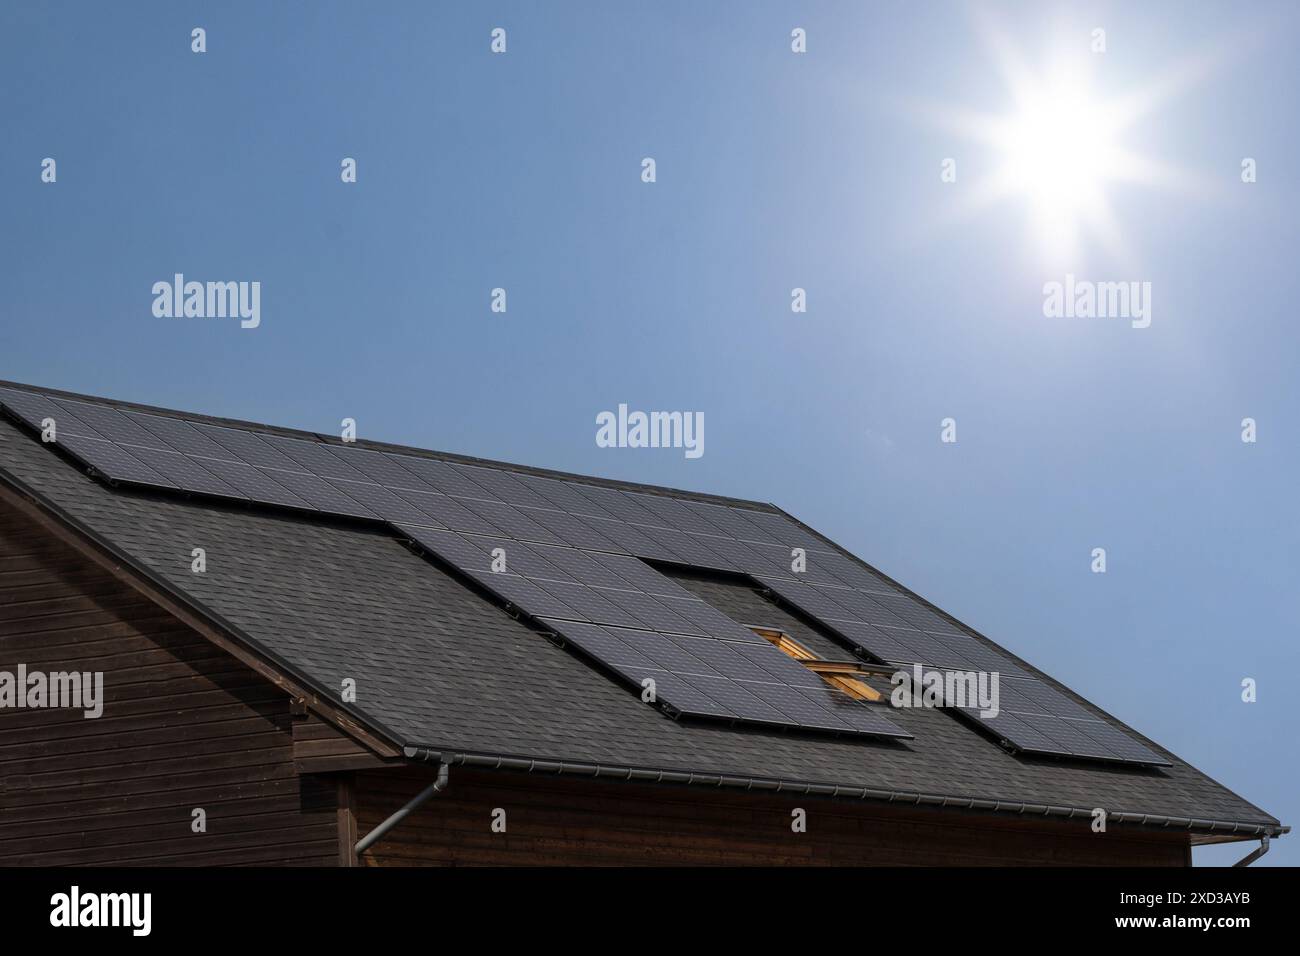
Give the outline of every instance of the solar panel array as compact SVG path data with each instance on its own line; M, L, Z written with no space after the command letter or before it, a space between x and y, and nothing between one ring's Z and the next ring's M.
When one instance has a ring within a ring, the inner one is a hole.
M831 686L776 648L638 559L644 557L738 571L738 566L706 551L704 545L656 516L675 501L650 501L646 511L620 491L442 460L361 449L182 419L0 387L0 402L35 429L53 420L58 444L111 480L388 522L414 541L642 690L652 680L655 700L678 713L882 737L911 737L874 707ZM494 571L494 553L504 556L505 567Z
M863 703L834 688L761 637L634 557L562 546L521 543L512 539L403 525L400 531L508 602L526 612L640 690L651 686L656 699L678 712L752 722L891 737L911 737L874 707Z
M636 558L748 575L846 641L884 662L1000 673L1003 713L981 722L1009 744L1026 751L1153 764L1168 761L1020 667L1015 661L782 514L419 456L373 450L161 415L16 389L0 388L0 403L35 429L53 418L59 445L111 480L387 522L631 682L654 676L660 700L684 713L898 736L906 734L867 705L833 693L821 678L794 684L795 670L768 682L747 666L757 649L777 668L786 656ZM487 558L494 547L506 548L507 571L496 574ZM816 688L815 716L801 704ZM802 549L806 567L794 571L795 549Z
M889 663L905 666L919 664L929 670L998 673L998 714L984 717L971 701L959 710L1020 750L1064 756L1169 766L1168 760L1090 712L1052 686L1030 674L1007 655L964 632L958 625L888 584L882 588L864 576L858 588L829 584L826 575L815 571L810 560L809 575L821 584L768 574L755 577L776 596L811 617L856 646Z

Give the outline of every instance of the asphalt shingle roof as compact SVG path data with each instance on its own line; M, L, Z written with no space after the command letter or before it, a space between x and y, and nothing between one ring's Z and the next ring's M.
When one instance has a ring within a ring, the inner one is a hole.
M345 677L357 681L355 713L403 745L444 751L773 780L1024 804L1060 806L1273 827L1278 821L1160 747L1173 766L1159 769L1015 755L941 710L891 711L891 719L915 736L906 742L820 736L801 732L672 720L641 703L634 693L416 554L380 525L239 506L162 492L107 487L6 419L0 421L0 471L248 638L317 689L336 697ZM677 580L738 621L777 625L825 658L847 659L847 650L770 602L752 587L710 575L680 575ZM191 573L191 551L198 546L207 550L207 574Z

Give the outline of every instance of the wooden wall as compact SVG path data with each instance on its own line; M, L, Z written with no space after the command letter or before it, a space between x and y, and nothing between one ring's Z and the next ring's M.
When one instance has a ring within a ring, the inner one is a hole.
M1086 820L1050 824L1008 816L894 808L884 804L669 785L646 785L539 774L476 771L452 767L448 787L362 855L361 865L779 865L1188 865L1188 835L1158 833L1139 837L1116 828L1104 835L1091 833ZM356 776L354 797L360 834L368 831L433 779L431 768L360 772ZM807 833L791 832L791 810L797 806L807 810ZM490 826L493 808L506 809L506 833L493 833Z
M296 775L288 695L0 501L0 670L14 671L20 662L32 670L104 671L104 716L86 720L80 710L0 708L0 865L189 864L337 864L338 856L337 782L331 777ZM191 832L192 809L206 809L207 833Z

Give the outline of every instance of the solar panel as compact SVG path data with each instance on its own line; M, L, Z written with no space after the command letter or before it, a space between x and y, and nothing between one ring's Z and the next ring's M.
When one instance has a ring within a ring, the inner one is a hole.
M519 511L529 519L545 528L565 543L575 547L592 550L619 551L619 546L602 535L580 517L559 511L520 507Z
M745 519L744 514L738 509L727 506L701 502L685 502L686 508L700 515L709 523L717 527L724 534L741 541L752 541L772 544L779 543L770 533Z
M377 517L371 511L320 477L292 472L260 469L266 475L321 511L339 515L363 517Z
M395 456L363 449L359 449L352 445L329 445L325 446L330 454L340 459L372 481L385 486L391 490L402 489L431 493L434 489L401 466Z
M698 635L704 633L703 629L665 605L662 600L652 595L639 591L633 591L609 588L601 590L606 600L629 613L644 626L660 632L689 635Z
M614 543L624 553L638 557L682 563L681 557L665 545L650 538L647 534L648 529L628 524L616 519L606 519L586 518L587 523L601 536Z
M460 464L455 467L477 485L499 500L515 506L550 508L554 507L549 501L523 484L512 474L495 469Z
M705 637L680 637L643 630L600 626L557 619L541 620L568 642L621 676L640 693L645 679L654 680L656 701L681 714L781 726L793 726L883 737L907 738L912 736L869 706L834 690L767 642L743 645L743 654L731 642ZM787 675L812 684L790 684L776 675ZM772 669L767 671L753 662L763 655ZM851 720L837 714L839 707L844 715L853 714Z
M485 571L468 572L469 576L529 616L538 617L545 616L580 622L587 620L583 614L551 595L538 585L518 575Z
M212 494L231 498L246 499L245 495L202 466L198 461L178 452L158 450L144 447L131 447L131 455L181 489L188 491Z
M569 575L569 579L597 586L631 589L630 583L610 569L600 564L581 550L565 547L537 545L535 549L549 564L563 570Z
M736 570L735 565L709 548L703 539L675 529L646 527L642 530L650 537L668 549L677 556L680 562L695 567L719 570Z
M166 488L176 488L175 483L162 476L117 444L103 439L84 438L60 433L57 444L66 449L110 480L132 482Z
M509 504L500 501L461 499L461 503L507 535L519 540L547 544L565 544L562 539L525 515L522 511Z
M399 530L443 560L462 570L490 570L489 557L480 545L475 543L469 538L451 531L430 529L417 526L398 526Z
M184 420L127 411L125 413L129 419L164 442L164 446L186 454L206 458L212 458L230 461L239 460L231 452L204 435Z
M14 414L31 427L39 431L43 429L43 422L48 419L55 421L57 438L66 435L103 439L99 433L44 394L4 388L0 388L0 401Z
M578 493L593 502L600 509L613 518L634 524L663 526L665 523L637 504L630 496L619 490L597 486L571 482L570 487Z
M579 583L550 580L539 580L535 582L547 592L582 614L584 619L596 624L627 627L640 627L648 623L607 599L609 591L589 587Z
M394 454L389 456L405 470L411 472L435 490L446 495L464 498L483 499L494 499L494 495L475 483L471 479L448 463L434 459Z
M1170 762L1135 739L1111 726L1053 687L1035 678L1012 678L999 681L999 715L992 718L982 716L974 705L962 708L970 718L983 724L1019 749L1095 759L1105 759L1168 766Z
M575 483L529 475L520 474L516 476L519 481L548 501L549 507L557 508L570 514L582 517L613 518L613 516L599 507L594 501L580 493Z
M302 498L289 491L265 473L248 464L217 459L201 459L204 466L215 475L254 501L267 504L293 507L305 510L318 510Z
M113 442L164 449L170 448L165 442L143 429L114 408L59 398L54 398L55 404L60 407L65 415L70 415L90 426L98 435Z
M204 435L232 453L238 460L254 466L301 472L302 468L296 462L282 454L264 441L255 432L195 422L193 426Z
M756 526L769 534L773 540L787 547L800 547L814 551L831 551L828 543L815 536L784 515L766 512L759 512L741 509L732 509L746 521Z
M321 478L363 482L368 480L366 476L346 463L341 456L335 455L329 447L322 443L271 435L260 435L261 440L274 449L297 464L288 470L304 471Z
M418 492L398 488L393 489L398 496L416 506L418 510L428 516L435 527L445 527L464 532L479 534L501 534L500 530L480 516L466 508L456 499L440 494Z
M105 403L0 387L0 405L32 429L53 418L61 447L110 480L387 522L531 618L566 622L573 642L627 678L656 675L669 706L677 711L761 722L775 722L855 733L890 734L878 708L862 706L645 562L653 561L748 575L783 601L819 622L844 642L888 663L1001 674L1005 706L998 718L979 718L990 731L1023 751L1151 764L1164 762L1158 754L1026 670L1006 654L781 513L527 474L503 468L395 453L142 412ZM492 549L504 549L507 571L493 572ZM803 548L807 566L796 572L791 551Z
M395 523L417 523L425 519L423 512L385 487L367 481L329 480L328 484L351 500L358 503L382 519Z
M699 533L717 529L705 521L679 501L665 496L630 492L624 492L635 504L659 519L658 525L684 532Z
M1018 749L1029 752L1160 765L1166 760L1030 674L1008 656L966 634L916 599L899 592L890 595L822 587L765 575L760 582L788 603L820 621L843 638L882 660L903 665L919 664L928 668L999 674L999 694L1009 698L999 702L1005 717L982 718L977 708L965 707L963 712Z

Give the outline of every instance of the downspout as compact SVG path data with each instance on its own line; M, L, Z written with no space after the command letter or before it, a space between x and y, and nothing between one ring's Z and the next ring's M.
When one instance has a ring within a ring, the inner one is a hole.
M358 857L386 834L390 830L434 795L445 790L449 779L449 763L440 762L436 780L423 790L414 798L383 821L368 834L356 843L355 852Z
M1254 850L1244 858L1233 864L1233 867L1244 867L1248 866L1260 858L1268 852L1270 844L1270 836L1266 833L1261 836L1261 845Z

